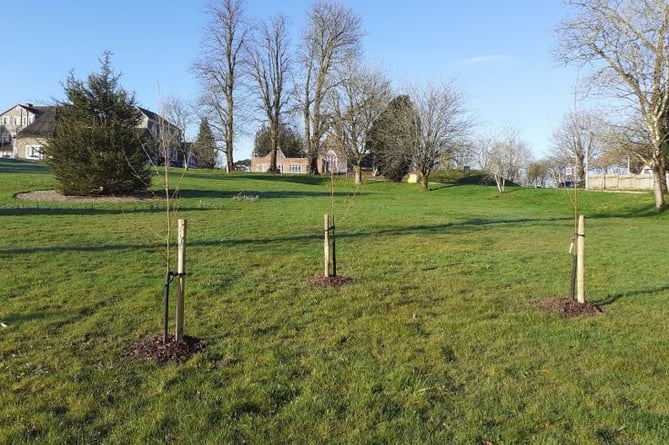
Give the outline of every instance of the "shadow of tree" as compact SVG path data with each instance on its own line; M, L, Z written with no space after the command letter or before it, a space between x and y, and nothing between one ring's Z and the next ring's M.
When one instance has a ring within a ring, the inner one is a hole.
M604 306L612 304L619 300L623 298L639 297L639 296L656 294L662 292L669 291L669 283L668 285L651 288L632 290L606 296L605 298L592 302L599 306Z

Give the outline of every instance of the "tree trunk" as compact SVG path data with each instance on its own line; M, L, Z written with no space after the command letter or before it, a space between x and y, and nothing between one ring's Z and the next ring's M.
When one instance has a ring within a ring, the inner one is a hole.
M358 185L362 184L362 172L360 164L356 165L353 165L354 172L355 184Z
M429 172L425 173L421 173L421 189L426 192L430 190L429 185Z
M309 174L316 175L320 174L319 173L318 166L318 156L314 157L310 156L309 159Z
M665 170L659 162L653 165L653 177L654 187L655 205L655 209L659 211L663 209L665 204L664 195L664 189L666 189L666 174Z
M270 166L269 167L268 172L271 173L275 174L280 172L277 166L277 151L274 147L271 152L270 162Z

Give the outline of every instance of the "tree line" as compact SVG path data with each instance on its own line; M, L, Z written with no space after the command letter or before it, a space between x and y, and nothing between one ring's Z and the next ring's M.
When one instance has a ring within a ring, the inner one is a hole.
M361 50L361 41L364 35L362 20L352 9L334 1L320 0L312 4L307 12L307 21L299 42L292 43L286 17L281 14L263 20L252 20L245 15L245 0L221 0L209 6L210 20L203 33L201 54L193 66L193 71L199 80L202 92L199 102L209 118L217 140L221 141L228 171L233 169L235 136L251 110L262 117L263 125L256 137L255 154L270 154L270 172L277 172L276 156L279 149L295 153L296 148L309 159L309 173L318 173L318 157L328 147L337 147L354 169L356 183L361 182L361 165L371 158L380 172L394 179L402 176L411 164L421 171L426 188L430 173L447 155L460 149L470 124L459 89L453 82L408 87L406 92L394 93L389 80L380 70L366 63ZM301 144L286 140L297 133L303 139Z
M669 133L669 8L665 0L565 0L573 13L557 27L556 59L566 64L575 64L590 74L583 84L590 93L607 100L606 112L576 104L555 129L550 156L535 161L517 129L507 128L484 136L472 134L475 123L461 91L453 81L408 86L396 92L383 72L365 62L360 45L365 32L360 18L352 9L330 0L318 0L309 7L306 24L298 42L292 42L285 15L253 20L245 15L245 0L217 0L209 6L209 24L203 29L201 54L191 66L202 87L197 103L201 119L199 136L187 149L205 167L215 165L219 148L224 152L227 171L234 169L234 144L251 111L264 123L256 136L256 154L271 153L271 171L276 171L276 155L279 149L290 155L304 153L309 160L311 174L318 172L317 158L327 147L337 147L353 167L357 183L361 181L361 164L371 160L378 171L393 181L401 178L411 167L421 173L424 189L428 188L430 173L438 166L476 163L487 171L502 193L507 181L540 184L553 177L553 183L565 178L565 167L571 167L574 183L584 180L588 167L608 168L625 164L631 168L651 167L655 180L655 207L660 210L665 204L667 160ZM137 117L118 104L134 104L134 97L118 86L107 55L99 74L89 76L88 83L70 77L65 84L69 107L60 112L56 135L49 144L50 160L61 178L78 176L77 169L54 166L74 152L59 135L69 135L69 140L85 140L90 151L81 157L95 160L99 172L109 172L114 158L131 162L139 182L148 181L132 151L111 154L97 148L90 154L91 142L109 145L109 136L92 130L101 126L120 136L126 134L115 126L124 121L128 125ZM164 115L181 129L191 113L184 103L168 100ZM93 178L78 190L121 190L138 186L131 181L116 180L116 185ZM147 146L130 140L111 142L111 146ZM65 124L78 121L81 128ZM115 95L105 95L105 87Z

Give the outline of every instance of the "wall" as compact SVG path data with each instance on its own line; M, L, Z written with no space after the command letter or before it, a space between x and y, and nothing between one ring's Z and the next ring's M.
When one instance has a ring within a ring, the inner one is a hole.
M588 189L593 190L653 190L653 175L628 175L608 174L606 175L588 175ZM667 182L669 185L669 175L667 175Z
M27 153L26 149L30 146L39 146L43 147L45 144L45 140L42 138L20 137L15 140L17 155L18 159L39 160L43 157L29 157L30 153Z

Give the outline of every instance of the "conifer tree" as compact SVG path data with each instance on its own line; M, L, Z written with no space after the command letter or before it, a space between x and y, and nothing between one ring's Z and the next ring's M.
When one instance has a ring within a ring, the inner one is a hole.
M377 171L388 179L394 181L400 181L409 172L411 165L411 157L412 147L416 144L414 132L405 122L417 122L413 104L408 96L402 95L392 99L386 109L375 122L372 126L367 142Z
M200 123L198 136L192 147L192 153L195 158L196 164L199 168L213 168L216 166L217 154L217 150L215 141L211 127L207 118L203 118Z
M147 189L150 184L150 173L137 127L141 117L133 96L119 85L119 75L113 71L110 62L111 53L107 52L100 60L100 73L91 73L85 81L76 78L71 73L64 85L67 100L58 107L52 137L47 141L46 160L59 184L60 191L65 195L118 194L127 194Z

